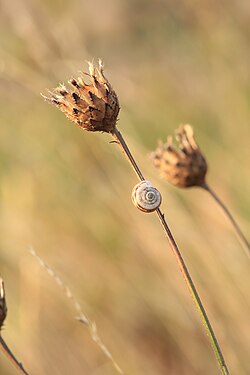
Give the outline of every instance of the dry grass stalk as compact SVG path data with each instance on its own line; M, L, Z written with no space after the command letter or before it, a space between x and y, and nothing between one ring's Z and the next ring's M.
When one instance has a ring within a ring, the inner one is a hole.
M106 122L102 122L102 126L93 126L93 119L91 111L84 112L83 123L87 125L82 127L79 123L78 115L71 104L65 103L63 99L64 95L61 94L60 100L57 95L58 88L52 94L51 92L49 97L45 97L45 99L56 105L68 118L78 125L89 131L104 131L110 133L115 141L121 148L139 179L141 181L146 181L141 171L131 153L121 133L117 128L116 121L119 110L119 105L117 95L112 91L110 83L105 79L102 83L102 90L107 94L112 92L112 97L114 101L113 105L109 109L113 108L113 115L109 115L111 120L110 123ZM169 242L187 286L193 299L210 340L210 343L214 351L216 359L222 374L227 375L229 374L225 361L209 320L200 298L177 245L165 219L164 215L158 207L156 212L159 219ZM99 79L100 73L100 67L99 71L94 68L92 63L89 63L91 81L94 87L97 81L101 84ZM84 99L85 100L89 99L93 103L90 92ZM103 76L103 66L101 63L102 74ZM73 98L73 93L70 94ZM65 111L65 104L67 108Z
M194 186L202 188L208 192L223 210L235 229L247 255L250 257L250 245L233 216L225 205L218 196L208 184L206 181L206 176L208 168L206 160L195 140L193 129L190 125L187 124L179 127L176 132L176 138L178 142L178 149L173 143L172 137L168 137L167 142L163 143L161 142L156 150L151 155L155 167L159 169L160 173L167 181L176 186L184 188L194 187Z
M91 321L88 317L83 311L80 304L77 300L72 293L70 289L55 272L50 266L46 264L42 258L33 250L35 249L30 249L31 255L35 257L35 259L39 262L40 266L44 268L50 276L54 279L57 284L61 289L66 297L71 303L77 314L76 318L79 322L83 324L88 328L90 335L92 339L98 346L105 355L112 363L114 367L118 373L124 375L124 373L120 367L114 359L111 353L103 342L99 336L97 329L96 323Z
M12 363L15 367L20 373L28 375L22 364L16 358L4 340L2 336L2 330L4 322L7 316L7 308L5 292L4 283L2 278L0 278L0 348L4 354Z

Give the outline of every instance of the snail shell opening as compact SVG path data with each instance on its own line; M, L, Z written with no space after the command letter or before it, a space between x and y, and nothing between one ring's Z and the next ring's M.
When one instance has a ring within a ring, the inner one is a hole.
M154 211L158 208L159 208L162 200L160 192L148 181L146 180L142 181L136 185L133 189L132 194L132 200L134 205L140 210L144 212L149 213Z

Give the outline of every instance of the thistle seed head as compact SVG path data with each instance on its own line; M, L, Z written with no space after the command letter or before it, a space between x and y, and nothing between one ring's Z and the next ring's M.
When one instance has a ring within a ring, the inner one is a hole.
M51 92L48 93L51 94L47 97L43 95L44 98L55 105L72 121L82 128L91 131L112 132L116 126L117 118L120 109L117 95L104 75L103 68L103 64L101 60L99 60L99 68L94 67L93 63L89 62L89 73L84 73L79 77L77 79L73 78L68 81L73 86L73 90L68 90L65 85L61 84ZM85 83L82 76L88 76L90 80L89 84Z
M176 186L183 187L200 186L204 186L207 169L207 164L206 160L195 141L192 127L189 125L182 125L176 132L176 139L178 142L178 148L174 145L172 137L168 138L165 144L160 144L154 153L152 153L152 159L154 164L160 171L161 175L167 179L167 181Z
M2 327L4 322L7 315L7 306L5 296L4 282L3 281L1 277L0 280L0 331Z

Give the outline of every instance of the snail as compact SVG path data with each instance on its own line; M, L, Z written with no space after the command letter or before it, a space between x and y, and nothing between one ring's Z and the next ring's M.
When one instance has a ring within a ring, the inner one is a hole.
M149 182L149 181L145 180L139 183L133 188L132 195L132 200L134 205L140 210L146 213L149 213L154 211L159 208L160 205L162 200L160 192Z

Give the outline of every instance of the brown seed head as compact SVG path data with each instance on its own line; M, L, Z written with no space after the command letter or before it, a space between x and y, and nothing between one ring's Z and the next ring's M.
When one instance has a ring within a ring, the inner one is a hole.
M70 91L62 84L61 84L51 92L49 97L44 96L44 98L54 104L72 121L84 129L91 131L111 132L115 129L118 114L120 109L117 95L104 75L102 62L99 59L99 68L94 67L93 63L89 63L89 73L82 73L90 78L90 84L84 83L83 76L69 80L74 89Z
M180 187L203 186L205 183L205 178L207 170L207 163L205 157L204 157L194 139L193 130L190 125L182 125L176 132L176 138L179 144L179 149L173 143L172 137L168 137L166 144L160 144L154 153L152 153L152 159L154 164L160 171L163 176L172 184Z
M4 283L2 279L0 277L0 331L2 327L5 319L7 315L7 307L6 303L5 294Z

